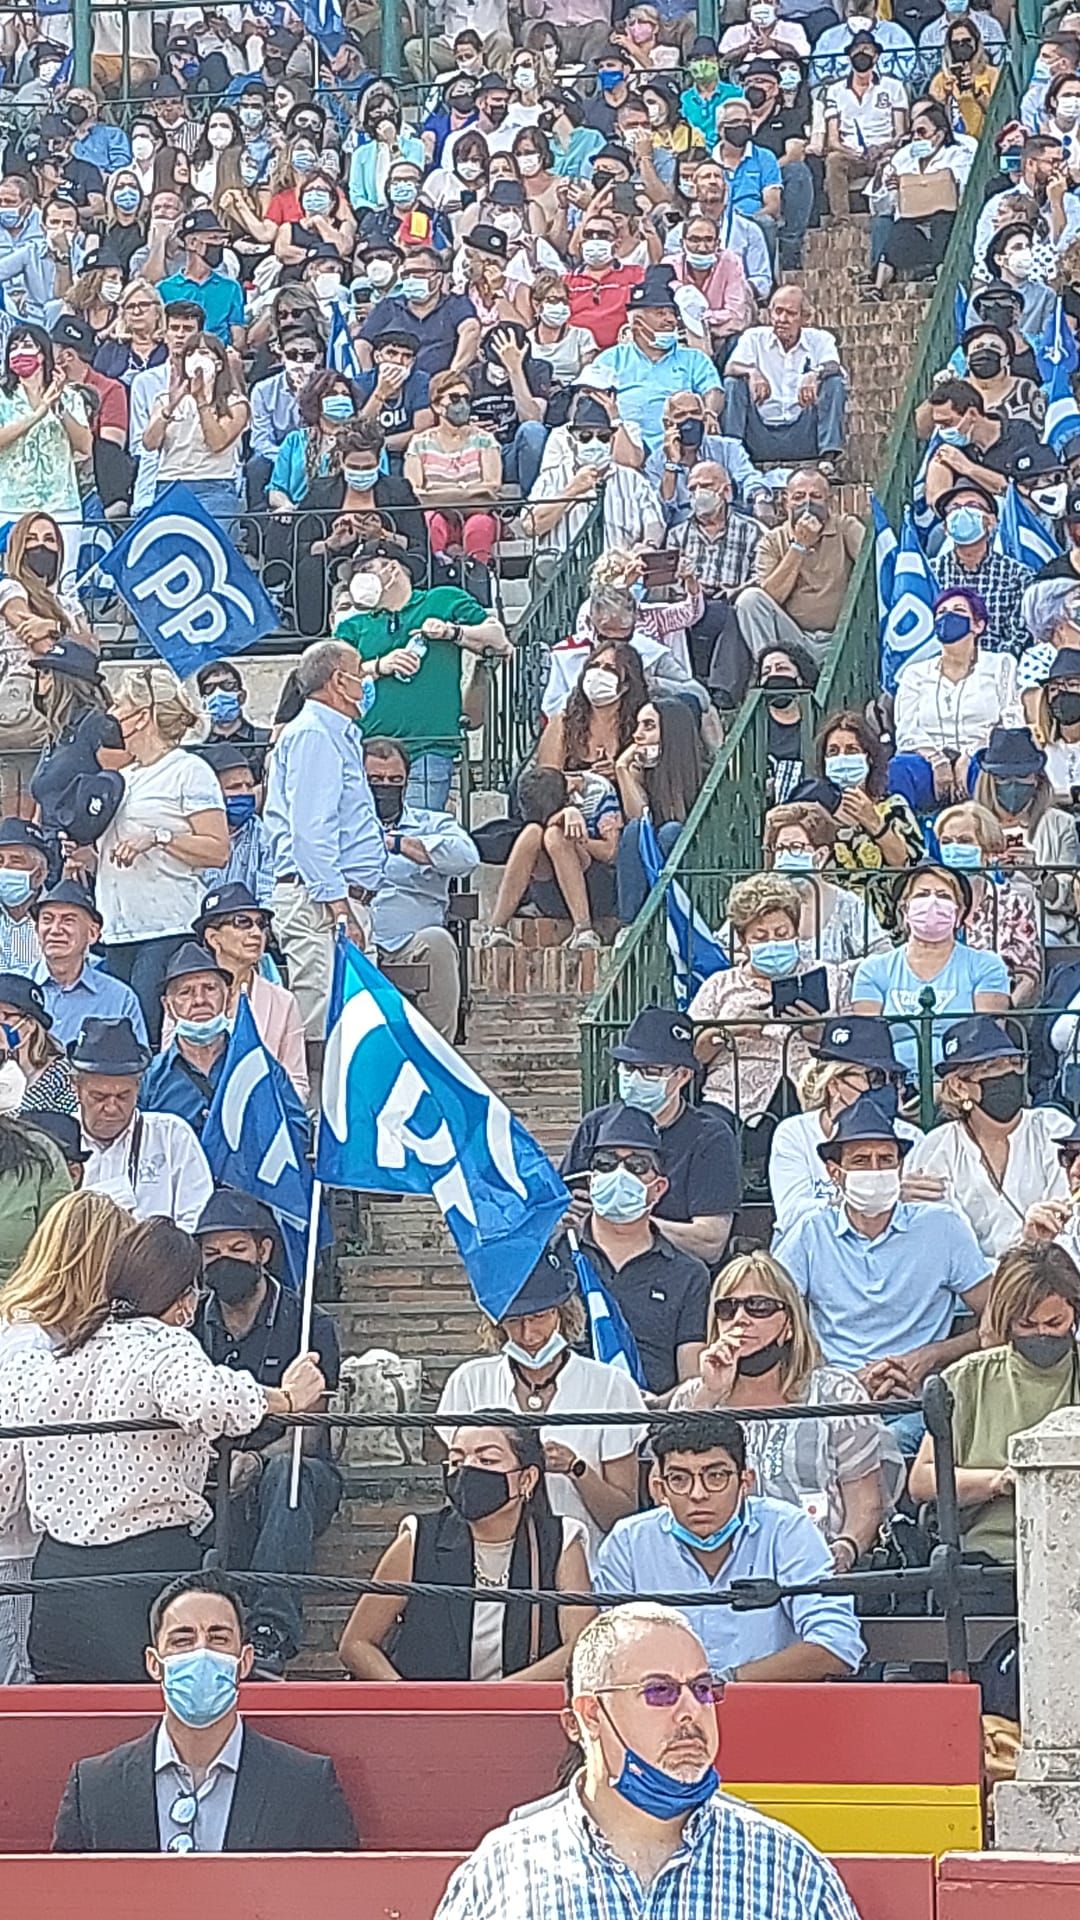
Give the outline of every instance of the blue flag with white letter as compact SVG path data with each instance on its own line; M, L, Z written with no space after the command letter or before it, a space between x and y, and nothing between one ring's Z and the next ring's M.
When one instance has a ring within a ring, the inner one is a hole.
M925 658L941 649L934 631L933 603L939 590L925 555L909 508L905 508L901 532L893 559L890 596L887 602L879 605L882 688L894 694L899 670L912 660Z
M213 660L241 652L280 626L279 612L221 527L182 484L176 483L157 499L97 565L97 571L112 579L146 638L181 679Z
M306 1114L285 1071L263 1046L246 996L241 996L221 1076L202 1135L202 1146L215 1181L247 1193L271 1209L278 1222L292 1286L301 1286L314 1184L307 1156L310 1131Z
M359 363L355 346L346 317L336 300L331 309L330 331L327 357L328 365L344 377L359 383L363 371Z
M1071 374L1080 362L1075 334L1065 314L1062 298L1059 295L1041 336L1033 345L1041 383L1048 387L1058 366L1062 366L1066 374Z
M1058 454L1062 454L1069 442L1080 436L1080 411L1072 389L1071 376L1065 362L1060 360L1053 368L1046 390L1048 405L1043 425L1042 440Z
M678 880L671 880L666 892L666 943L672 963L675 997L680 1010L685 1010L698 990L711 975L730 967L729 956L714 937L703 917L692 905L688 893ZM650 817L646 813L641 820L638 847L640 858L651 889L656 883L665 862Z
M331 58L340 50L345 34L343 18L337 0L293 0L294 9L301 21L306 32L314 37L325 54Z
M375 1192L428 1194L437 1202L457 1245L478 1303L497 1320L525 1282L570 1203L569 1192L543 1151L509 1110L430 1024L342 933L337 938L324 1061L316 1173L328 1185Z
M1061 557L1061 550L1048 526L1032 511L1019 493L1014 482L1009 481L1001 508L995 544L997 551L1034 571Z
M648 1385L634 1336L619 1306L600 1280L587 1256L571 1234L572 1256L587 1317L593 1359L625 1371L642 1389Z

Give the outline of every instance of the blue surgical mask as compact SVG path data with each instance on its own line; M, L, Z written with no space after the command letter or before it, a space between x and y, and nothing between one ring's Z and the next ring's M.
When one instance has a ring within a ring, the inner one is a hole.
M1019 174L1022 161L1020 150L1009 150L1001 156L999 162L999 170L1005 173L1014 174Z
M959 871L977 871L983 867L983 858L981 848L974 843L939 843L940 855L943 866L949 869Z
M811 873L814 869L814 859L813 850L809 848L784 848L777 851L774 857L774 870L782 872Z
M0 209L0 226L9 230L17 227L22 217L22 208L11 208L5 207Z
M417 184L409 180L398 180L390 183L388 196L391 204L395 206L406 206L411 204L418 198L418 189Z
M825 775L830 782L842 789L855 788L864 785L869 773L869 763L866 755L861 753L838 753L826 757L824 765Z
M542 1370L553 1362L566 1348L568 1343L565 1337L560 1331L555 1331L536 1353L531 1353L516 1342L508 1339L502 1349L504 1355L519 1366L529 1370Z
M910 143L910 152L913 158L920 160L929 158L934 151L932 143L925 139L913 139Z
M428 298L430 291L428 279L415 276L404 275L400 283L400 293L405 300L420 303Z
M801 78L801 73L799 69L791 68L785 68L781 66L779 70L779 83L782 91L793 91L798 88Z
M788 940L774 940L751 943L749 947L750 960L756 972L770 979L786 978L795 972L799 962L800 952L798 939L793 938Z
M965 448L968 444L968 436L955 427L939 428L936 436L941 444L958 448Z
M33 890L30 876L26 871L18 870L0 869L0 905L7 907L17 907L25 904L29 899Z
M236 1657L205 1648L199 1648L187 1653L171 1656L163 1661L162 1689L167 1707L185 1725L195 1728L209 1727L229 1713L236 1706L239 1683L239 1663Z
M225 1034L229 1029L229 1021L226 1013L222 1011L205 1020L177 1019L175 1026L175 1036L195 1045L207 1045Z
M653 333L652 342L656 349L665 352L674 349L678 343L678 336L675 329L664 329Z
M985 524L982 514L974 507L962 506L950 510L946 516L946 531L956 545L972 544L982 539L985 533Z
M642 1218L648 1209L648 1192L645 1182L621 1164L609 1171L593 1171L590 1175L590 1198L593 1209L602 1218L614 1224L630 1224Z
M349 395L332 393L322 401L322 414L328 420L339 422L351 419L355 416L355 406Z
M323 215L329 212L332 204L330 192L325 189L313 188L304 194L301 203L303 212L311 216Z
M246 824L254 817L256 809L256 799L254 794L241 794L227 797L225 801L225 810L228 827L232 830L237 830Z
M722 1526L709 1536L701 1537L682 1525L668 1508L661 1520L662 1529L684 1545L703 1551L715 1551L727 1543L743 1527L745 1516L742 1504Z
M632 1807L659 1820L674 1820L685 1816L702 1806L719 1791L720 1781L715 1766L710 1765L698 1781L682 1781L654 1766L627 1745L620 1776L611 1783L618 1794ZM618 1734L618 1730L607 1714L614 1731Z
M687 251L685 257L688 266L697 271L707 271L715 265L717 258L717 253L713 251L702 253L694 253Z
M625 77L621 71L600 70L597 76L601 89L606 92L615 89L623 84Z
M970 616L953 611L946 611L935 617L934 628L938 639L946 646L955 644L969 637L972 629Z
M138 189L134 187L121 187L114 193L114 206L127 214L137 210L141 202L141 195Z
M225 688L217 688L207 695L204 702L206 713L215 724L227 724L239 719L241 711L241 697L237 691Z
M365 493L372 491L379 480L379 469L363 469L346 467L343 470L347 485L356 492Z
M646 1074L630 1066L620 1063L617 1070L619 1097L624 1105L654 1116L662 1109L668 1098L667 1077Z
M1048 63L1041 57L1036 60L1032 69L1032 78L1037 81L1042 82L1050 81L1051 75Z

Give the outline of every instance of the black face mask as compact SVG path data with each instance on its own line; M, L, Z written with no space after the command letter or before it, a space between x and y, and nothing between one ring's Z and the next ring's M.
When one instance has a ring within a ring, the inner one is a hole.
M255 1293L263 1276L261 1265L229 1256L222 1256L205 1265L203 1276L206 1284L214 1291L223 1305L232 1307L249 1298Z
M26 547L24 554L25 564L30 572L48 584L52 584L56 579L59 568L59 554L53 550L41 545Z
M952 57L957 61L963 63L973 59L976 51L974 42L967 40L953 42L951 48Z
M779 704L781 700L786 703L793 695L798 688L799 682L789 676L771 676L759 682L761 691L774 697L775 703Z
M611 171L604 169L594 169L592 180L595 191L599 193L611 187L617 177Z
M871 71L875 64L875 55L868 50L853 54L850 59L850 64L854 71L862 73Z
M980 1088L979 1105L988 1118L1003 1123L1013 1120L1023 1107L1025 1096L1025 1080L1022 1072L1014 1071L984 1082Z
M490 123L494 128L500 125L505 121L508 111L508 103L501 103L494 105L488 103L483 110Z
M77 128L82 126L89 120L89 113L85 106L77 103L67 106L66 116L73 127Z
M1017 1354L1029 1364L1041 1370L1047 1370L1059 1364L1076 1350L1075 1330L1064 1334L1013 1335L1011 1342Z
M444 1467L444 1488L448 1502L466 1522L481 1520L488 1517L509 1503L511 1497L507 1473L467 1465L452 1469Z
M757 110L763 106L768 97L767 90L757 86L749 86L744 89L746 98L753 109Z
M1003 359L1000 351L990 348L980 348L970 353L968 357L968 365L971 372L977 379L995 379L1002 371Z
M1080 693L1066 690L1049 695L1049 706L1052 716L1062 725L1073 725L1080 721Z
M751 141L752 129L749 123L740 122L727 125L721 131L721 139L737 149L744 148Z
M381 823L388 826L396 826L401 817L404 809L404 787L395 783L370 781L370 787L377 816Z
M774 1367L784 1365L790 1356L792 1344L791 1339L773 1340L758 1351L741 1356L738 1360L736 1369L738 1374L751 1378L759 1377Z
M215 269L221 265L224 253L224 246L220 243L208 243L203 246L202 253L207 264L211 269Z

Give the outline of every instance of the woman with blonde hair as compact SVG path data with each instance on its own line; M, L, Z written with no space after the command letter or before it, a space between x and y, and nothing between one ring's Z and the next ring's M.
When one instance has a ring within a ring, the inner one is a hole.
M137 373L164 363L167 356L164 341L164 304L157 287L144 277L135 277L125 286L117 303L116 315L110 334L102 343L95 361L95 370L104 376L117 379L129 387Z
M837 1572L847 1572L872 1545L903 1484L903 1461L884 1424L870 1412L870 1397L852 1372L824 1364L800 1293L786 1270L764 1250L754 1250L727 1263L712 1286L705 1347L699 1360L699 1378L676 1387L670 1407L704 1411L843 1404L869 1409L865 1417L746 1422L747 1464L755 1470L757 1493L791 1501L810 1515L830 1543Z
M1022 876L1011 878L997 867L1006 844L1004 828L994 814L973 800L944 809L934 822L942 861L949 870L964 872L971 886L972 906L965 923L965 944L973 949L996 952L1006 964L1010 981L1010 996L1013 1007L1037 1004L1043 971L1043 954L1039 934L1037 901L1030 882Z
M64 1344L75 1327L104 1300L104 1271L120 1233L133 1222L108 1196L87 1190L58 1200L40 1223L12 1276L0 1290L0 1373L13 1355L32 1347L45 1348ZM31 1595L4 1595L0 1590L0 1685L31 1683L33 1677L27 1651ZM40 1536L33 1531L24 1508L0 1530L0 1588L29 1579Z
M796 1082L802 1111L781 1120L772 1136L767 1171L778 1237L784 1233L808 1212L836 1205L838 1191L817 1151L833 1135L839 1115L869 1090L894 1101L902 1070L893 1050L888 1026L879 1020L847 1014L827 1022ZM916 1128L897 1119L896 1132L913 1141L920 1137ZM903 1190L906 1199L939 1197L940 1183L935 1182L933 1194Z
M0 678L4 695L0 707L0 746L11 752L43 744L49 733L39 702L34 660L52 649L61 638L68 635L96 654L99 643L86 622L77 596L60 585L64 570L65 542L62 528L51 514L31 511L17 520L8 537L0 582Z
M114 320L118 298L123 284L123 273L118 257L105 259L104 264L95 256L74 281L64 300L65 310L86 321L98 335L103 335Z
M131 667L119 677L114 690L114 712L130 762L124 771L124 793L117 811L98 842L97 898L110 972L131 986L139 1000L154 1047L160 1035L162 986L167 965L189 933L203 898L202 870L224 868L229 858L229 834L219 781L203 760L182 750L181 743L201 720L174 674L164 664Z

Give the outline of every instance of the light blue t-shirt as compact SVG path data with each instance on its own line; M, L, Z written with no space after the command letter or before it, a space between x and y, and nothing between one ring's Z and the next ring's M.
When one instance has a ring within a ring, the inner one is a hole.
M948 1337L953 1319L966 1298L988 1275L989 1267L966 1220L945 1203L899 1203L883 1233L871 1241L853 1227L845 1207L807 1214L773 1248L773 1256L790 1275L806 1300L812 1328L827 1362L856 1372L876 1359L903 1354Z
M975 995L986 991L1009 995L1010 985L1005 963L997 953L976 950L957 943L939 974L929 981L918 978L908 965L903 946L864 958L855 970L852 986L852 1002L877 1001L886 1015L919 1013L922 996L929 987L934 997L933 1011L947 1017L932 1023L933 1063L940 1061L943 1031L958 1018L975 1011ZM894 1050L907 1071L914 1076L917 1070L916 1028L898 1025L891 1027Z
M691 392L702 396L719 388L721 383L714 363L700 350L681 346L674 347L658 361L653 361L632 342L624 342L601 352L586 369L586 384L600 386L609 380L616 389L621 417L639 426L647 447L659 444L663 437L662 415L666 398L673 394Z

